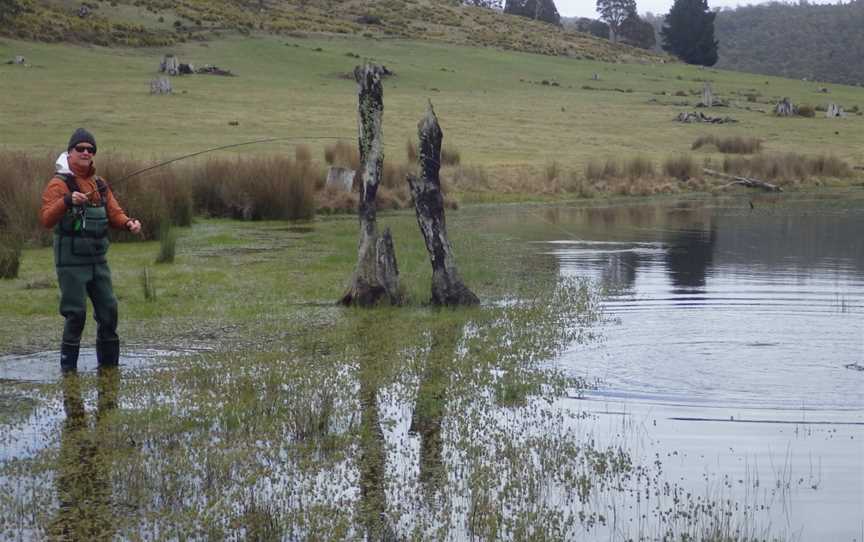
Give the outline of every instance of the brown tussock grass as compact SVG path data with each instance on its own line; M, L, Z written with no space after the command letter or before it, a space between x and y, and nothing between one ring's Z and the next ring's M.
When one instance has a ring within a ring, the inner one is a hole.
M734 157L727 157L723 163L723 171L731 175L748 176L770 180L791 182L806 180L814 177L837 178L846 178L852 176L853 170L848 163L832 155L822 155L809 157L790 153L771 155L760 155L752 158Z
M334 144L325 146L324 153L325 162L329 165L349 168L354 170L358 170L360 166L360 160L359 149L355 146L343 141L339 141Z
M762 141L756 138L736 136L730 137L720 137L713 135L706 136L701 136L695 140L691 146L691 150L696 150L706 146L714 146L720 152L726 154L753 154L762 151Z

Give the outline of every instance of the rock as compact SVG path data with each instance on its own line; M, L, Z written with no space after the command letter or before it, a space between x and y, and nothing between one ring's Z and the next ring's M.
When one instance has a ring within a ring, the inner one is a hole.
M830 103L827 108L826 113L826 118L834 118L845 117L846 114L842 107L834 103Z
M170 80L167 78L161 77L156 79L151 80L150 85L150 94L157 95L172 94L172 86Z
M328 168L325 184L325 189L333 189L340 192L351 192L355 175L355 171L351 169L337 166L332 166Z

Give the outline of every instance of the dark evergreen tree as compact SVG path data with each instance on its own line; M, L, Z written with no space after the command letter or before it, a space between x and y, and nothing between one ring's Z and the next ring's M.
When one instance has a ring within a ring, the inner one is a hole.
M21 10L21 6L19 0L0 0L0 21L9 21L13 17L18 14Z
M710 11L707 4L707 0L675 0L670 12L665 16L665 23L661 31L661 35L663 39L663 49L677 56L687 63L708 66L712 66L718 61L718 42L714 37L714 21L717 14Z
M612 33L613 40L617 41L619 35L621 30L621 24L630 16L636 13L636 4L635 0L597 0L596 5L596 9L600 14L600 18L608 24Z
M504 13L521 16L542 21L560 26L560 15L555 5L553 0L506 0L504 9Z
M654 29L650 22L643 20L634 12L622 22L620 30L620 37L622 42L637 47L648 50L654 49L656 42L656 37Z

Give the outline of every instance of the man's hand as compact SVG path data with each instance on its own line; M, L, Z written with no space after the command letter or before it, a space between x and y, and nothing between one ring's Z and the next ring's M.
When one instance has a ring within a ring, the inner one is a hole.
M76 191L71 193L71 198L73 206L78 206L86 204L88 201L88 197L86 194Z
M135 219L130 219L126 224L127 229L132 233L137 235L141 233L141 224L139 220Z

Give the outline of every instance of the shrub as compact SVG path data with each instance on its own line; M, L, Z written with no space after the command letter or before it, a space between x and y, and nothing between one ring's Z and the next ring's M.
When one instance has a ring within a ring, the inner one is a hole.
M627 177L631 179L648 178L655 176L655 170L653 162L643 157L636 157L626 161L624 169Z
M168 166L157 168L133 177L127 176L148 166L145 162L117 154L104 154L97 164L99 174L105 178L116 198L128 216L139 219L142 224L141 238L148 240L158 239L164 223L171 221L171 214L176 204L177 212L187 214L191 224L191 196L188 191L181 188L173 168ZM127 232L112 230L111 238L116 241L125 241L135 240L139 238ZM187 198L185 211L183 202L175 202L175 197L180 198L183 193Z
M719 152L730 154L751 154L761 151L762 143L761 139L736 136L723 138L712 135L701 136L696 139L691 146L691 150L696 150L704 146L711 145L715 146Z
M681 181L686 181L692 178L697 178L701 176L701 169L698 163L694 160L692 156L686 155L666 158L663 164L663 171L666 176L675 178Z
M461 190L481 190L491 188L491 186L487 171L481 166L463 166L461 165L454 169L450 181L451 184Z
M29 156L21 152L1 151L0 156L0 231L4 230L11 235L19 237L23 240L43 245L49 245L52 237L51 230L43 228L39 222L39 212L41 205L41 195L54 170L54 157L48 156L40 158Z
M734 175L751 176L771 180L787 181L802 180L815 176L832 177L849 177L852 173L852 169L849 164L833 156L822 155L814 157L807 157L791 153L774 155L762 155L752 158L725 158L723 165L724 172Z
M546 164L544 170L544 179L547 183L558 179L561 174L561 170L560 166L557 161L553 160L553 161Z
M406 178L409 170L408 166L404 164L399 164L395 165L385 162L383 166L382 175L380 183L380 186L392 189L403 188L407 186L407 182Z
M595 160L590 160L585 169L585 177L589 180L604 180L617 179L621 177L622 168L620 163L614 159L608 159L604 162L600 162Z
M177 234L175 229L168 223L161 229L160 236L160 250L155 263L173 263L175 258Z
M0 279L10 279L17 278L19 270L22 246L22 242L20 237L11 233L5 232L0 235Z
M409 139L410 140L406 140L406 157L409 162L417 162L418 158L418 152L417 145L413 141Z
M443 145L441 152L441 165L446 166L455 166L461 164L461 156L459 150L451 146Z
M798 107L798 115L802 117L812 118L815 117L816 109L812 106L807 104L803 104Z
M355 170L359 170L360 162L359 150L354 146L339 140L336 144L325 146L324 153L325 162L329 165L345 167Z
M298 145L295 149L295 158L296 162L301 162L308 163L312 161L312 157L310 149L305 145Z
M588 180L583 178L579 177L577 173L574 171L570 173L568 182L565 188L568 192L574 193L578 198L592 198L596 196L596 190Z

